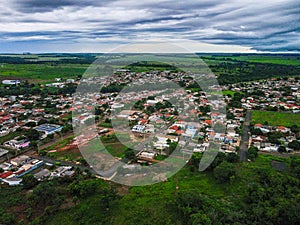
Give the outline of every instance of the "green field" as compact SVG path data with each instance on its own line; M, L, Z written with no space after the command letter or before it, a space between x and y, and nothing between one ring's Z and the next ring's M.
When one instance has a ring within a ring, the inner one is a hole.
M51 206L41 203L35 204L31 196L33 192L20 187L2 188L0 192L0 224L47 224L51 225L62 224L66 225L81 224L121 224L125 225L142 224L178 225L189 224L238 224L269 224L293 224L298 220L299 198L298 177L291 169L280 173L271 167L272 160L283 162L289 168L293 159L290 158L260 155L255 162L247 163L237 163L231 164L236 171L236 175L230 178L229 182L221 183L215 179L214 171L199 172L193 165L187 165L167 181L152 185L139 187L128 187L94 178L85 178L79 175L70 180L52 180L53 187L49 189L43 189L43 193L52 193L51 197L59 202L51 202L47 197L45 201ZM118 195L114 199L110 197L109 187L116 188ZM70 186L76 188L79 192L70 192ZM46 194L37 199L45 199ZM198 221L193 217L199 215ZM281 223L286 220L291 223ZM38 185L32 189L37 190ZM195 223L190 223L192 218ZM24 222L17 223L20 219ZM109 207L105 204L109 201Z
M54 81L55 78L75 78L78 76L82 75L85 71L89 65L75 64L60 64L56 65L44 64L2 64L0 67L0 79L17 79L28 80L33 82L37 82Z
M277 112L261 111L256 110L252 112L252 122L256 124L258 123L263 124L268 121L268 125L275 126L282 126L291 127L292 125L296 125L300 126L300 114L296 114L288 113Z
M221 55L205 56L203 57L204 61L208 63L209 64L214 64L217 62L229 62L231 61L233 63L237 61L240 61L252 63L273 64L279 65L283 65L300 66L300 56L298 55L265 55L261 54L251 55L246 55L240 54L242 55Z
M223 90L222 92L224 96L230 95L232 98L236 92L235 91L227 90Z
M265 63L276 64L287 65L300 66L300 57L296 57L290 56L292 57L273 56L241 56L237 57L231 57L232 59L249 62L258 63Z
M152 70L178 70L195 72L200 73L209 73L213 72L218 77L220 84L234 83L246 81L257 80L264 78L291 76L299 76L300 56L296 55L242 54L194 54L187 55L183 54L168 55L168 60L174 61L167 64L156 62L143 62L148 57L137 56L136 63L132 63L132 60L127 61L126 57L116 57L111 65L116 69L123 68L122 65L129 65L126 67L136 72L142 72ZM84 74L86 70L95 60L99 60L95 68L101 71L102 67L106 63L104 58L102 59L101 54L79 54L75 55L65 54L46 54L42 55L0 55L0 79L17 79L28 80L31 82L39 83L54 81L54 78L75 78Z
M79 224L100 223L100 218L106 213L105 222L101 219L101 224L179 224L187 224L179 222L181 218L177 214L172 207L175 198L181 193L191 193L203 195L204 202L201 204L211 204L211 208L203 210L207 212L213 211L213 214L220 215L220 211L214 211L219 207L225 207L221 211L226 214L238 214L241 212L236 208L244 198L243 196L247 194L247 190L250 184L256 183L260 176L258 171L265 172L275 179L286 175L275 171L271 166L271 160L277 160L282 161L289 165L291 159L287 158L270 157L261 154L255 163L250 163L236 164L236 168L238 172L237 176L230 183L220 184L215 180L212 172L191 172L189 166L185 167L166 182L148 186L129 188L126 194L122 194L122 197L111 207L109 211L103 212L99 215L101 208L99 201L100 196L96 195L87 198L82 201L75 207L58 213L47 223L52 225L59 224ZM186 213L194 212L194 208L190 208ZM207 223L210 224L225 224L224 221L216 223ZM259 209L257 205L252 207ZM273 183L274 187L278 184ZM191 204L193 200L190 198ZM258 222L252 224L260 224Z

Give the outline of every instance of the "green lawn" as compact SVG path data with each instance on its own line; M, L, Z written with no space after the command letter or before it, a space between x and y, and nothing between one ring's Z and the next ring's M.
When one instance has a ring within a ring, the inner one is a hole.
M256 110L252 112L252 122L256 124L258 123L263 124L267 121L269 125L274 126L282 126L291 127L292 125L296 125L300 126L300 114L296 114L288 113L277 112L261 111Z
M236 92L235 91L227 90L223 90L222 92L224 96L230 95L232 98Z

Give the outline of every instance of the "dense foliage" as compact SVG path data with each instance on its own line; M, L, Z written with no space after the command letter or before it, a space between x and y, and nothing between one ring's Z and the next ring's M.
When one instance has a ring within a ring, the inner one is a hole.
M189 165L184 168L172 178L165 182L154 185L141 187L127 187L105 182L90 176L90 174L84 175L78 170L74 178L61 178L43 182L38 184L30 175L25 178L23 190L19 187L11 188L2 187L0 193L1 200L0 207L1 214L0 219L0 224L128 224L218 224L290 224L299 224L300 218L299 214L300 206L299 194L300 162L299 157L279 158L259 155L254 162L246 163L238 162L233 155L225 155L220 153L206 172L201 172L197 170L201 154L194 155ZM272 168L271 164L275 159L287 165L287 169L281 172ZM251 154L255 154L255 149L250 149Z

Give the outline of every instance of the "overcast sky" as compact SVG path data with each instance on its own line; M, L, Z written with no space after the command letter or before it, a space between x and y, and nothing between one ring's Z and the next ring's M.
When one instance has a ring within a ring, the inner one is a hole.
M300 52L300 0L192 0L177 1L161 0L157 1L153 0L62 0L0 0L0 52L102 52L107 51L121 44L154 41L172 42L181 44L193 51L230 52L271 51L277 52L294 51Z

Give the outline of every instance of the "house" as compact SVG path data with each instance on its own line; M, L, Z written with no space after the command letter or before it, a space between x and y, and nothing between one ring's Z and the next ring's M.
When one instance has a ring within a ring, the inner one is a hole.
M5 172L1 174L0 175L0 179L4 179L14 174L13 173L12 171L8 171L6 172Z
M62 130L62 126L58 125L50 124L43 124L41 125L40 125L34 128L36 130L40 132L42 132L46 134L46 135L53 134L56 132L60 132Z
M3 79L2 84L9 85L15 85L20 84L20 80L4 80Z
M4 143L4 145L18 150L20 149L29 147L30 143L31 142L26 139L19 140L15 139L14 139L12 140L11 140L7 142Z
M142 158L154 159L154 158L156 155L156 153L150 152L140 152L142 153L138 156Z
M38 172L39 173L34 174L34 177L39 181L43 180L51 175L51 173L48 169L44 169Z
M2 181L10 186L16 186L21 184L22 180L23 179L13 177L12 178L0 179Z
M4 149L0 149L0 157L1 157L7 154L9 151L8 151Z
M19 156L15 158L14 158L10 161L12 165L16 166L20 166L24 164L31 159L29 158L31 157L29 157L25 155L20 155L22 156Z
M13 165L11 163L5 162L1 164L0 163L0 168L1 168L5 171L7 171L13 168Z
M182 135L185 139L190 139L194 138L195 135L197 131L198 130L193 127L195 126L187 126L187 129L185 131Z
M145 133L146 127L147 126L141 125L135 125L132 129L131 131L134 132L141 133Z
M290 131L290 129L283 126L277 126L276 130L277 132L286 133Z

